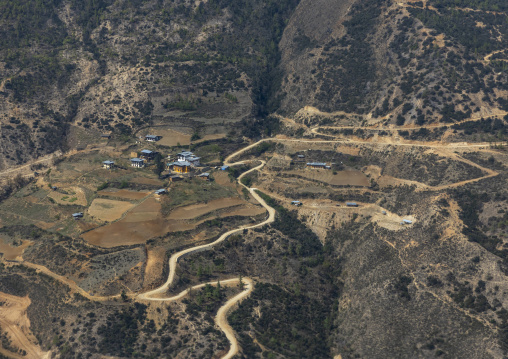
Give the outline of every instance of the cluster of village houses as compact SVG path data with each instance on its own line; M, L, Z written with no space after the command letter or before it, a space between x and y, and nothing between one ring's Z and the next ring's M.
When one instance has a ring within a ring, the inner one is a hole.
M166 168L173 174L169 176L171 181L175 181L183 179L183 174L188 174L201 165L199 157L189 151L182 151L176 155L176 161L166 163ZM157 152L145 149L141 151L139 157L138 157L137 153L131 153L131 157L130 161L132 167L142 168L156 156ZM331 166L323 162L307 162L305 167L312 169L331 169ZM148 142L156 142L158 141L163 137L155 135L146 135L144 139ZM113 161L103 161L103 167L109 169L114 168L115 165ZM205 180L209 180L210 175L207 171L197 176ZM167 189L160 189L155 192L156 196L159 196L167 193ZM346 202L346 207L358 207L357 202ZM290 203L295 206L300 206L304 203L295 200ZM412 221L405 219L399 224L403 225L412 224ZM84 213L75 213L73 215L75 219L82 217ZM305 157L304 155L296 155L299 160L304 161ZM220 170L228 170L229 166L221 166ZM171 161L171 156L167 156L167 160ZM382 215L386 215L386 211L382 211Z
M171 155L168 155L167 159L166 167L171 173L177 175L171 177L174 181L182 177L178 175L187 174L193 171L193 169L201 166L200 157L189 151L182 151L176 155L176 160L172 161ZM134 152L131 153L130 164L132 167L139 168L144 168L148 163L154 159L158 152L146 149L142 149L139 154ZM158 141L163 137L155 135L146 135L144 139L148 142L156 142ZM103 168L110 169L115 167L114 161L107 160L102 163ZM203 173L198 176L205 179L209 179L209 173Z

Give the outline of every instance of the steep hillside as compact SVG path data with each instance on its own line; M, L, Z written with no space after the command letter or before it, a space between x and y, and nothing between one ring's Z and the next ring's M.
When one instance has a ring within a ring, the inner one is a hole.
M195 128L207 124L228 123L268 113L271 106L271 73L278 60L278 43L287 20L298 0L272 1L239 1L232 3L223 0L201 1L123 1L27 0L20 2L0 1L0 121L2 125L1 149L4 154L0 168L66 147L65 135L74 127L127 134L150 123L174 123Z
M471 117L488 116L498 109L507 109L506 47L507 43L506 6L501 0L483 1L459 0L451 5L441 0L395 2L386 0L301 1L295 0L273 1L262 0L229 2L224 0L198 1L123 0L119 1L29 0L18 2L3 0L0 4L0 119L2 127L0 168L21 163L44 154L76 145L70 138L81 128L96 136L103 132L129 133L149 124L177 124L197 128L263 117L271 113L294 114L309 105L326 112L354 113L400 125L411 123L451 122ZM261 133L255 130L246 133L256 137Z
M507 79L505 50L507 46L506 5L503 1L473 1L465 0L450 2L436 0L399 2L382 0L352 1L323 1L319 2L302 1L287 27L281 42L282 59L281 68L284 75L280 94L282 98L281 112L293 114L305 106L313 106L325 112L341 111L366 115L376 118L385 118L398 125L409 123L423 124L436 121L451 122L475 116L486 116L499 107L506 110Z

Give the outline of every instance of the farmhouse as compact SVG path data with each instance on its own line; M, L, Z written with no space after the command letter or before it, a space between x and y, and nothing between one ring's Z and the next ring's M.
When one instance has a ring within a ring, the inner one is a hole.
M146 141L151 142L155 142L159 141L162 137L163 136L153 135L146 135L145 138Z
M358 204L355 202L346 202L346 206L351 207L358 207Z
M191 170L191 163L187 161L175 161L177 162L169 163L168 165L172 170L173 171L177 173L189 173Z
M222 167L221 165L220 170L224 171L228 171L229 170L229 166L225 165L223 166Z
M310 162L306 164L307 167L315 169L324 169L328 167L328 168L331 166L327 166L326 163L314 162Z
M153 159L157 153L157 152L149 150L142 150L141 153L140 157L143 159L146 159L148 161Z
M106 139L110 139L111 137L111 135L109 134L103 134L102 133L101 138Z
M169 192L165 189L158 189L160 190L156 190L155 193L156 197L161 197L159 196L164 195L168 193Z
M210 180L210 174L206 172L207 173L203 173L197 176L199 178L207 181Z
M301 206L302 204L302 202L300 201L292 201L291 204L297 206Z
M412 221L411 220L403 219L402 224L412 224Z
M103 161L102 163L102 167L107 169L111 169L114 168L115 164L114 161L112 161L106 160L108 161Z
M77 212L79 213L73 213L72 216L75 220L79 220L78 219L83 217L83 213L81 212Z
M134 167L139 168L143 168L145 165L145 163L143 159L139 158L133 158L129 161L131 161L131 166Z
M182 176L178 175L172 175L174 176L170 176L170 180L171 182L175 182L180 181L184 179Z
M178 154L178 161L186 161L190 163L194 167L200 166L200 157L195 156L192 152L188 151L182 151L182 152Z

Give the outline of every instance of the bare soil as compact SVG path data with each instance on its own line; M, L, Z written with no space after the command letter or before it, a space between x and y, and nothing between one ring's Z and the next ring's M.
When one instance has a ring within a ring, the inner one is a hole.
M7 260L15 260L22 255L23 251L29 246L33 243L30 241L23 241L21 245L17 246L15 246L11 245L13 244L7 243L0 238L0 253L2 253L4 258Z
M134 191L122 189L120 190L107 190L99 191L98 194L102 196L105 196L125 199L130 200L139 200L147 196L150 192L142 191Z
M110 248L118 246L140 244L144 243L149 239L163 234L167 231L168 227L161 218L153 220L129 222L125 220L119 221L93 230L82 235L83 239L90 243L90 244L106 248Z
M160 203L153 198L150 198L145 201L133 209L121 220L85 233L82 237L91 244L107 248L125 245L131 245L145 243L148 239L159 236L169 231L169 224L164 222L160 213ZM130 204L132 209L133 205L127 202L114 201L115 202Z
M0 347L0 353L9 357L32 359L36 359L45 358L47 353L44 353L37 343L37 340L30 330L30 323L26 311L31 302L28 296L24 297L19 297L0 292L0 302L3 302L0 306L0 325L4 333L6 333L11 342L10 346L18 348L26 352L26 356L17 355Z
M216 210L239 205L246 202L238 198L226 198L224 199L219 199L211 201L207 203L202 203L178 208L171 212L168 218L171 219L185 220L194 219L199 217L205 214Z

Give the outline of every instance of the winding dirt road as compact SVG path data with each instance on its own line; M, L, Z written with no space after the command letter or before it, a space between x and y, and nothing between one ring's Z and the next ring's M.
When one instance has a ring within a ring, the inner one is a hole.
M212 282L199 284L185 290L180 293L170 297L162 297L170 288L174 282L177 264L179 259L190 254L208 250L221 243L234 234L242 232L243 230L256 228L274 222L276 211L271 207L256 193L256 189L245 186L241 181L243 177L254 171L261 170L267 162L261 160L261 164L241 174L237 180L240 185L247 189L250 193L268 212L268 216L263 222L249 226L242 226L224 233L214 242L186 249L172 255L169 260L169 273L166 282L158 288L132 296L133 300L144 301L169 302L178 300L189 294L192 290L196 290L208 285L216 285L218 282ZM479 168L487 172L487 176L445 186L435 187L439 189L460 186L473 181L478 181L498 174L497 172L484 168L473 162L466 160L455 154L450 153L451 149L478 147L488 147L490 143L460 143L438 144L399 142L372 142L356 140L346 140L337 136L318 133L319 127L311 129L311 133L328 136L334 139L328 140L302 139L294 139L278 137L263 139L245 147L228 156L223 164L231 166L238 165L251 161L250 160L230 162L235 158L264 142L270 141L277 142L326 143L362 144L405 146L439 148L447 152L449 156ZM225 334L230 343L230 349L223 359L229 359L236 355L240 349L233 330L227 321L227 314L236 304L250 295L254 286L253 280L249 278L243 278L243 291L227 301L219 310L215 319L215 323ZM43 266L25 262L13 263L9 265L22 265L32 268L53 278L67 285L74 291L93 301L105 301L117 299L121 295L109 296L93 296L81 288L73 281L57 274ZM239 283L240 279L234 278L221 281L221 285L231 286ZM381 128L371 128L377 130L396 130ZM448 123L442 127L449 127Z
M172 297L161 298L156 296L168 291L174 281L177 263L180 258L187 255L212 249L216 245L222 242L235 233L241 232L245 229L250 229L259 227L274 222L276 210L269 206L256 192L256 188L249 188L241 183L241 179L249 173L260 169L266 164L263 160L261 164L245 172L238 177L238 183L249 190L250 194L268 211L268 216L266 220L260 223L250 226L243 226L225 233L212 243L201 245L183 250L172 255L169 260L169 274L166 282L161 286L153 290L138 295L135 299L145 301L173 301L178 300L186 296L192 290L199 289L207 285L216 285L216 282L203 283L192 287ZM231 308L250 294L253 288L253 281L249 278L243 278L244 284L244 290L240 293L226 302L219 310L214 321L225 334L230 343L230 349L222 359L231 358L239 352L239 346L233 330L227 321L227 314ZM221 282L221 285L228 285L232 283L238 283L240 279L230 279ZM245 150L244 149L228 157L229 160ZM226 159L226 163L233 165L236 163L230 163Z

